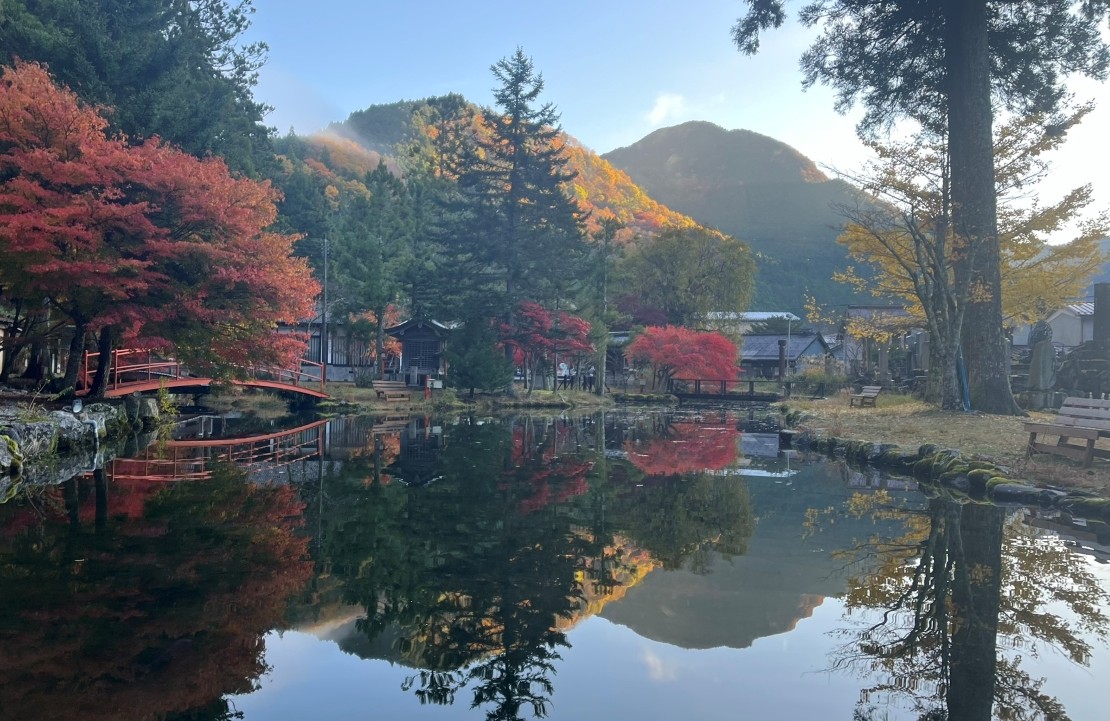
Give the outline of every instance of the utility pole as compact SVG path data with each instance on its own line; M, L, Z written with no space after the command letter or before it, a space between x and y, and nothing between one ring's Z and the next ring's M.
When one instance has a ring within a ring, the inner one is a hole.
M321 335L320 354L320 362L322 367L326 368L327 362L328 326L328 240L325 235L323 242L323 277L322 300Z

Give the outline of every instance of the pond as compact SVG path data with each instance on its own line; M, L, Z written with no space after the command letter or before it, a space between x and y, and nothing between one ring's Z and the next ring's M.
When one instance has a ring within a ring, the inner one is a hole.
M1110 678L1110 533L1104 525L1044 510L966 502L919 489L913 481L781 449L778 433L753 411L617 412L574 417L351 417L275 425L199 418L176 437L58 486L26 490L0 509L0 720L13 719L669 719L1070 719L1081 721L1107 718L1100 681Z

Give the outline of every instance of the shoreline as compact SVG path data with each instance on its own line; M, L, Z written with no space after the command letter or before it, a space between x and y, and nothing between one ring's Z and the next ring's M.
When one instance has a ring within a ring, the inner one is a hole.
M780 413L783 428L797 430L794 445L911 477L925 484L943 487L977 501L1018 502L1084 509L1102 519L1110 521L1110 465L1097 459L1093 468L1083 469L1070 460L1052 456L1026 456L1027 433L1022 428L1025 418L942 412L908 397L891 395L881 398L875 407L853 408L845 398L793 399L770 405ZM59 465L68 468L72 463L27 463L45 458L62 459L65 454L78 457L77 465L87 465L89 452L124 443L128 437L157 423L156 400L147 397L141 402L93 402L75 414L71 409L36 403L34 396L8 393L0 397L0 477L17 482L31 480L20 475L24 468ZM427 401L417 390L408 401L381 401L372 389L338 385L331 400L320 404L314 411L319 417L351 413L408 415L441 412L511 412L515 410L594 411L628 405L674 405L675 399L667 395L614 393L603 397L580 391L538 391L515 398L494 394L478 394L472 399L441 391ZM229 396L220 404L232 408L249 407L256 396Z

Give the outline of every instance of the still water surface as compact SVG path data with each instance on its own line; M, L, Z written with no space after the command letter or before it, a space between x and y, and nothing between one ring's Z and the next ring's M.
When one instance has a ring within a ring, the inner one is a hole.
M275 428L204 418L167 441L60 486L25 491L0 508L0 719L716 719L1105 719L1110 620L1110 537L1105 526L1031 509L961 503L920 493L913 482L779 450L777 437L752 414L707 412L619 413L573 418L344 418Z

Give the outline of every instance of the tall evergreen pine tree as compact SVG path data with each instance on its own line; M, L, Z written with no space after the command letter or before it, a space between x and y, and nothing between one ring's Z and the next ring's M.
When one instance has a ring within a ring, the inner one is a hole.
M496 307L507 322L511 322L513 308L521 299L548 300L560 277L574 274L573 268L584 252L582 213L565 189L576 174L567 170L568 160L561 147L557 113L551 104L536 104L543 87L542 77L534 71L532 62L519 47L512 57L500 60L490 68L502 85L494 91L497 108L485 110L487 135L480 137L472 151L460 163L458 179L458 224L452 224L448 245L456 270L455 280L468 290L474 301Z

